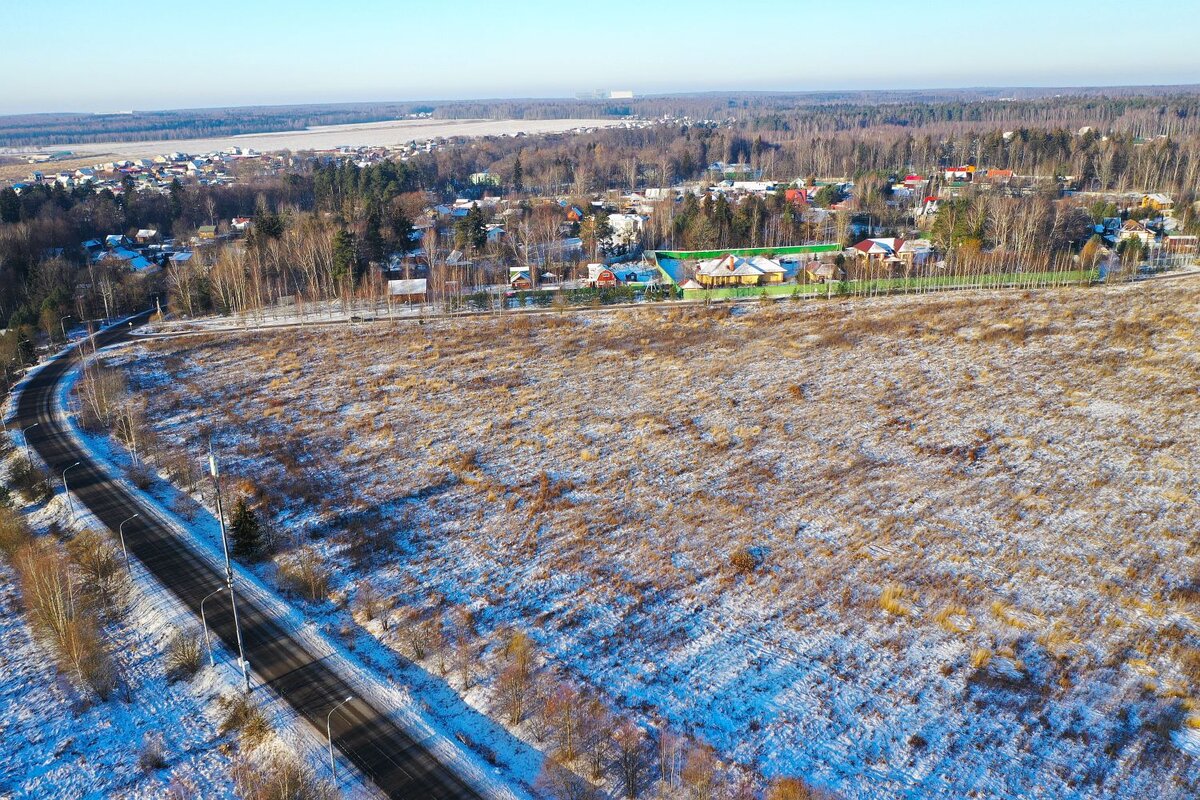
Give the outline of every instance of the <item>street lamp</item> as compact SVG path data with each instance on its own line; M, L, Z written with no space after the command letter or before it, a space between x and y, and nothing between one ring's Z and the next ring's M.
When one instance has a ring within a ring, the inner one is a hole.
M127 573L131 574L130 562L123 532L123 528L125 524L140 516L140 512L134 514L121 522L119 525L119 535L122 548L127 569Z
M80 466L81 462L78 461L65 468L62 472L62 479L64 487L64 491L70 514L70 522L74 523L75 516L74 511L73 502L71 498L70 491L66 476L68 471L75 467Z
M336 764L334 756L332 735L331 734L331 720L332 714L342 706L351 701L353 697L348 695L346 698L335 705L327 715L327 737L329 750L331 773L334 782L336 783Z
M219 522L225 562L226 583L230 594L232 612L239 655L246 693L250 693L250 682L237 610L229 548L222 501L219 467L210 443L209 464L215 487L217 512Z
M22 429L22 437L28 466L31 472L33 468L29 445L28 443L27 432L33 428L39 426L41 422L36 422Z
M65 343L69 342L66 331L65 326L65 320L67 319L74 318L73 315L66 315L60 318L60 326L62 330L64 340L64 344Z
M207 625L204 605L207 600L215 595L227 590L228 587L221 587L206 595L202 600L200 606L202 620L205 636L206 646L210 660L210 666L215 667L215 661L213 657L210 638L209 629Z

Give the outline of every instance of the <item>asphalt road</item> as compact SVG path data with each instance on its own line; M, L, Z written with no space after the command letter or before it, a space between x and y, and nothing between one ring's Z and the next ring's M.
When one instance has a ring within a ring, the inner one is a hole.
M65 432L52 413L57 384L76 360L75 351L48 364L27 383L16 408L20 427L40 423L28 432L28 441L58 477L64 468L78 461L82 463L67 475L76 502L82 502L105 525L116 533L120 523L138 512L142 515L123 526L128 548L164 586L194 613L199 627L201 599L224 584L223 574L198 555L192 545L148 512L137 495L109 478ZM330 726L335 746L390 797L426 800L441 798L475 798L481 796L409 734L368 701L356 697L333 713ZM248 661L252 667L255 693L268 686L325 735L327 714L346 697L355 695L350 682L338 673L336 666L316 655L289 634L267 609L261 608L243 593L238 593L238 608ZM225 644L227 653L237 654L230 602L223 592L204 604L210 628ZM99 347L128 338L128 329L99 334Z

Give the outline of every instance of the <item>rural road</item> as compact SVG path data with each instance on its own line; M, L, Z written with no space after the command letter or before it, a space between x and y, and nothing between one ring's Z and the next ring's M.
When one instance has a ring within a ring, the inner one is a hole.
M28 432L28 441L56 475L78 460L70 479L73 495L112 531L136 512L141 515L124 526L128 548L162 584L195 614L199 625L200 603L203 597L223 585L223 575L171 527L161 522L137 494L113 479L78 444L53 412L58 384L76 362L77 349L46 365L25 384L16 409L19 426L39 425ZM428 749L367 700L357 697L333 713L331 729L335 746L390 798L477 798L481 795L431 754ZM349 678L338 673L336 665L310 652L306 645L291 635L270 611L239 591L238 606L247 656L255 677L255 692L268 686L325 736L327 714L343 699L356 694ZM229 601L224 593L210 599L205 608L210 627L236 657L237 650ZM103 346L127 339L128 328L99 333L96 345Z

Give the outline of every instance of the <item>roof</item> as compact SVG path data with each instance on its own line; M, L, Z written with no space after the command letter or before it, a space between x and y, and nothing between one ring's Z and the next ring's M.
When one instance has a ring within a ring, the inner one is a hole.
M138 229L136 236L138 238L152 238L158 235L158 231L153 229Z
M904 243L904 239L894 238L881 238L877 239L866 239L854 245L852 248L869 255L893 255L901 249Z
M388 292L390 296L403 295L425 294L427 290L427 279L398 279L398 280L388 280Z
M763 256L751 256L746 258L730 254L719 258L701 262L698 266L697 275L716 276L749 277L775 273L785 274L786 270L776 262Z
M692 289L700 289L705 288L700 284L693 279L689 279L680 285L680 288L685 290Z

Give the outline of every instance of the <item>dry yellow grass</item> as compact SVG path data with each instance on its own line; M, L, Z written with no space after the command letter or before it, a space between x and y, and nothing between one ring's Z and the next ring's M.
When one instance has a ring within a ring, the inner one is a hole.
M528 624L546 650L598 685L625 680L627 663L680 664L721 673L720 691L735 692L756 680L748 659L784 663L822 643L855 655L853 668L806 666L871 686L908 686L945 701L946 713L967 713L943 676L1000 667L1044 696L1089 702L1088 683L1130 678L1112 691L1133 693L1147 676L1194 682L1195 587L1200 575L1200 512L1189 476L1200 472L1200 353L1191 345L1200 317L1200 281L1111 289L918 297L741 308L667 308L400 327L368 336L316 331L144 345L133 380L154 381L150 402L165 439L201 452L205 425L238 454L230 465L279 502L278 523L334 528L350 512L390 530L406 545L406 555L371 577L415 605L434 593L480 611L480 626ZM817 741L826 729L801 714L769 722L767 732L750 732L748 717L729 721L748 740ZM780 703L823 709L822 680ZM639 698L677 698L663 678L647 677ZM182 354L189 366L180 384L162 384L168 361ZM711 710L716 689L700 681L686 701ZM754 555L754 571L730 569L729 554L740 549ZM605 643L578 657L580 641ZM330 551L335 576L349 568ZM398 509L410 514L405 525L391 522Z

